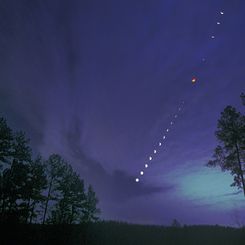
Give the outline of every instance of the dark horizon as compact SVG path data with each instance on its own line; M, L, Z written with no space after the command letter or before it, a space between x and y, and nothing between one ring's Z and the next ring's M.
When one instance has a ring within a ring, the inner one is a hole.
M34 151L46 157L53 153L58 153L66 159L87 183L92 184L100 201L99 206L102 212L101 219L122 221L131 223L169 225L175 218L182 224L214 224L235 226L238 220L245 223L245 200L242 192L230 186L233 177L227 172L222 172L217 168L208 168L204 165L210 160L217 142L214 134L220 114L227 105L231 105L244 114L244 107L241 102L240 93L245 91L244 61L245 51L244 45L245 1L236 0L231 3L224 0L212 1L191 0L186 3L180 0L119 2L111 1L38 1L34 1L0 0L0 51L1 55L0 90L0 115L7 119L8 123L12 128L25 131L31 142ZM177 111L183 100L185 102L182 111ZM168 128L166 141L162 138ZM140 178L139 183L135 182L135 178ZM177 112L179 118L173 118ZM197 79L193 85L192 78ZM143 169L144 175L139 175ZM150 165L146 170L145 164ZM151 155L153 160L149 161Z

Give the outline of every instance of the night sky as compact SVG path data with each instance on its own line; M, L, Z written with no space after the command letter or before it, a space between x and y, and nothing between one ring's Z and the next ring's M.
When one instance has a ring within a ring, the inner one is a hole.
M159 0L154 1L138 0L133 1L53 0L0 0L0 115L6 118L11 128L24 130L30 139L35 153L40 153L46 157L52 153L59 153L67 160L86 182L92 184L100 200L99 206L102 211L101 219L119 220L136 223L168 225L175 217L183 224L212 224L235 225L238 217L245 209L245 200L242 193L235 188L230 187L232 176L217 169L210 169L205 166L217 144L214 134L221 111L229 104L244 112L239 95L245 88L245 0ZM146 163L150 164L137 184L135 180ZM168 127L170 129L162 147L158 146ZM173 126L169 126L176 112L178 116ZM178 106L185 100L184 108L178 113ZM153 155L153 149L158 149L151 162L148 157ZM197 79L194 85L191 81L193 76Z

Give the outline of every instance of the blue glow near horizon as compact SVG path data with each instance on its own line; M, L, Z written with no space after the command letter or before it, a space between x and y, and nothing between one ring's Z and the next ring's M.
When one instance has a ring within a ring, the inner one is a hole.
M179 177L178 182L178 191L181 196L189 200L197 205L203 206L204 205L210 208L227 210L231 210L235 207L243 205L242 199L244 198L242 193L236 194L239 190L236 188L230 186L233 181L233 177L227 172L222 172L217 169L210 169L203 167L198 171L192 172L183 176Z
M182 166L171 171L164 175L158 175L156 182L164 180L165 183L172 184L176 187L174 189L171 193L167 194L177 200L183 200L191 202L195 207L199 207L206 206L207 209L213 209L217 210L229 211L238 208L245 207L245 203L243 193L239 191L236 187L231 187L233 179L229 172L223 172L216 168L208 168L203 165L200 165L193 162L182 165Z

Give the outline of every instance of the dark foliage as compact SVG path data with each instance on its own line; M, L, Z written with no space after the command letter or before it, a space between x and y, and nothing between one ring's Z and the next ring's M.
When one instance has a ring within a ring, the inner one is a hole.
M213 167L220 166L223 171L229 171L233 175L234 181L231 185L243 190L245 196L245 182L244 178L245 170L245 116L240 113L236 111L236 109L228 105L221 114L221 116L218 121L217 130L215 133L218 140L220 144L215 148L213 158L215 158L207 163L208 167Z
M85 221L90 222L98 219L97 214L99 214L97 207L98 200L91 186L85 192L84 183L71 167L62 157L57 154L52 154L47 160L43 160L40 155L33 161L32 153L28 140L23 132L14 132L7 124L5 118L0 118L0 223L9 224L51 223L52 224L77 224Z
M74 245L133 245L137 244L144 245L195 245L220 245L244 245L245 237L245 229L237 229L228 227L212 226L185 226L181 228L157 226L129 225L130 224L111 222L99 222L95 223L85 223L78 225L28 225L5 227L5 231L2 237L2 245L16 244L23 245L33 244L38 245L42 245L57 244L61 245L65 244Z

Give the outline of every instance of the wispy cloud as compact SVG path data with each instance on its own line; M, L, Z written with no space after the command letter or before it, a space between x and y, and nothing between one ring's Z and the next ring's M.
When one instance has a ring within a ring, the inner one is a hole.
M84 152L84 149L82 145L82 135L81 128L77 127L78 124L75 123L68 131L69 132L66 136L67 150L67 157L69 154L72 161L76 163L76 167L80 169L81 176L88 179L94 184L100 195L107 199L111 200L115 202L127 201L141 196L150 195L157 193L163 193L171 191L174 189L174 185L167 184L159 186L155 185L147 185L143 182L135 183L135 178L123 170L117 169L110 173L105 170L101 163L91 158L88 153Z

